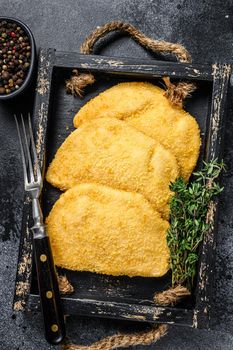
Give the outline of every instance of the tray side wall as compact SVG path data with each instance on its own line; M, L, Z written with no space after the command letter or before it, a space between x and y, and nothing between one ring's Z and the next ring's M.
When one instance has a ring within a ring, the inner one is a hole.
M209 328L211 304L214 267L214 259L216 247L216 238L218 231L218 198L211 202L211 208L213 219L213 227L205 236L203 241L197 285L196 304L194 312L193 326L196 328ZM222 158L222 150L225 125L225 107L228 87L231 71L231 66L226 64L221 65L219 64L213 64L213 88L209 131L208 136L205 159L207 162L211 160L218 159L220 162Z

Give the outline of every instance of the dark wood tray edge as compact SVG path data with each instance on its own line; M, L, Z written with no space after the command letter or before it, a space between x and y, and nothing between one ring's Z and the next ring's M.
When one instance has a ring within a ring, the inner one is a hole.
M166 307L148 306L136 304L121 303L88 299L72 299L68 297L62 297L65 315L76 315L101 317L134 321L157 323L177 324L178 325L193 327L194 317L194 310L172 308ZM33 295L31 294L29 298L28 310L40 310L40 299L38 295Z

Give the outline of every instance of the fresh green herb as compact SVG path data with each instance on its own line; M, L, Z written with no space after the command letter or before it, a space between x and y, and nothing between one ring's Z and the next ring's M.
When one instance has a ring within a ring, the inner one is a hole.
M197 248L202 241L205 234L210 230L213 223L206 219L209 206L213 197L221 193L223 189L219 184L215 182L224 166L223 162L219 163L215 160L209 163L205 163L202 170L193 174L194 178L192 182L188 184L181 178L177 179L171 186L171 190L175 193L170 202L171 218L171 225L168 231L167 237L168 245L170 249L171 258L172 280L173 286L177 284L185 284L189 289L192 286L196 270L196 263L198 259Z

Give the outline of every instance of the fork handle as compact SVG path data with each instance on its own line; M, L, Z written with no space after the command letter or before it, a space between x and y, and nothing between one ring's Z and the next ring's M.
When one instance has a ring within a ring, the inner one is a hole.
M53 260L50 244L49 238L46 234L46 228L43 224L38 227L32 227L34 251L37 274L38 285L40 294L41 306L43 317L44 322L45 336L48 342L52 344L59 344L65 337L65 325L58 285L57 276Z

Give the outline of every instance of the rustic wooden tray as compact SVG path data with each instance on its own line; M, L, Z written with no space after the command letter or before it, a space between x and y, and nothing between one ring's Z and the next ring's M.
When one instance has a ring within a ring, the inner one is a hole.
M157 85L160 77L167 76L176 79L186 79L195 81L199 87L186 104L186 109L195 116L201 128L202 148L198 166L200 166L202 160L221 158L222 148L222 140L224 125L224 108L231 69L231 65L223 64L203 65L179 63L149 60L139 60L124 58L114 58L90 55L84 55L41 49L39 57L39 66L35 107L34 114L34 124L38 156L41 167L45 164L45 168L52 159L57 149L73 129L73 118L76 111L92 97L109 87L121 81L133 81L137 80L150 81ZM106 276L92 273L65 271L75 290L73 294L63 298L65 313L104 317L158 323L171 323L193 327L208 327L210 315L211 293L215 245L215 239L217 232L217 213L216 211L214 230L206 236L199 253L198 273L191 297L185 299L177 307L161 307L154 305L153 296L155 292L167 289L171 282L171 273L161 278L135 278ZM15 291L14 310L24 309L29 296L29 309L39 309L39 299L35 275L32 260L32 243L29 230L30 224L30 207L28 198L25 197L22 226L22 233L19 251L19 257ZM91 71L95 73L97 81L93 86L88 88L83 99L73 97L65 92L65 81L70 75L73 68L85 71ZM60 191L45 183L42 198L43 210L45 217L60 194Z

